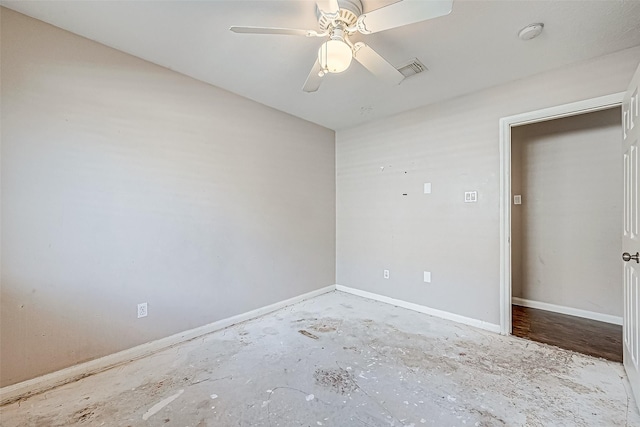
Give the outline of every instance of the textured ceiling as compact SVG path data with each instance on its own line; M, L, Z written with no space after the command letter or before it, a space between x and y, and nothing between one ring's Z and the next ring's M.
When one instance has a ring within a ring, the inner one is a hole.
M341 129L548 70L634 46L640 45L640 1L454 1L451 15L432 20L354 39L363 40L396 66L416 56L428 67L428 71L406 80L398 86L387 86L370 74L356 61L345 73L327 76L318 93L304 93L301 89L314 62L321 39L290 36L270 36L235 34L227 30L232 25L265 26L316 29L315 4L312 0L244 1L50 1L1 1L4 6L128 53L332 129ZM543 34L534 40L523 42L516 35L524 25L541 21L546 25ZM389 4L392 0L363 0L365 11Z

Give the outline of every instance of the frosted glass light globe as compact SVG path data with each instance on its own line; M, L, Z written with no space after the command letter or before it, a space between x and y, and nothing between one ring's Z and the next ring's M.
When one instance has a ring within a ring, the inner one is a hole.
M321 45L318 52L318 59L322 69L332 73L339 73L344 71L350 66L352 59L352 52L350 47L344 42L340 40L330 40Z

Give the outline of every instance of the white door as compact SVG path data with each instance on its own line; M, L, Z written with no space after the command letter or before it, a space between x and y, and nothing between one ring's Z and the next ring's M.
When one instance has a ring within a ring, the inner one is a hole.
M640 295L639 280L640 274L639 195L638 156L640 133L639 101L640 71L640 66L634 76L625 96L622 107L623 136L624 200L623 236L624 284L623 353L624 366L629 378L636 402L640 408Z

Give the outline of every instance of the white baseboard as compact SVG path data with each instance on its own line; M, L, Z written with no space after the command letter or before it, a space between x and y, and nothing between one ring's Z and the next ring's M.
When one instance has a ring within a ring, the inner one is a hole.
M80 364L12 385L0 388L0 406L36 394L41 393L48 390L112 368L131 361L143 358L152 354L170 347L231 326L239 323L259 317L285 307L335 290L335 284L244 313L170 336Z
M487 322L436 309L400 300L385 296L340 285L336 285L336 290L347 293L382 302L426 314L464 324L497 333L501 331L500 325Z
M530 300L517 297L512 297L512 304L532 308L580 317L618 325L622 325L623 321L622 317L610 315L584 310L563 306L547 303Z

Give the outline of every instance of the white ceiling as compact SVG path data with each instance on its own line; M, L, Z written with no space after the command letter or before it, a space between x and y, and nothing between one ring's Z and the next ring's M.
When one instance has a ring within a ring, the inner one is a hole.
M355 62L345 73L327 76L318 93L305 93L301 90L323 39L288 36L234 34L227 29L232 25L263 26L316 29L315 2L311 0L140 1L0 1L7 7L96 41L326 127L340 129L528 76L575 62L640 45L640 1L464 1L454 0L452 13L447 16L375 34L352 38L364 40L396 67L415 56L430 69L405 81L400 86L388 87ZM543 34L534 40L523 42L516 35L524 25L541 21L546 25ZM394 0L363 0L365 11L389 4Z

